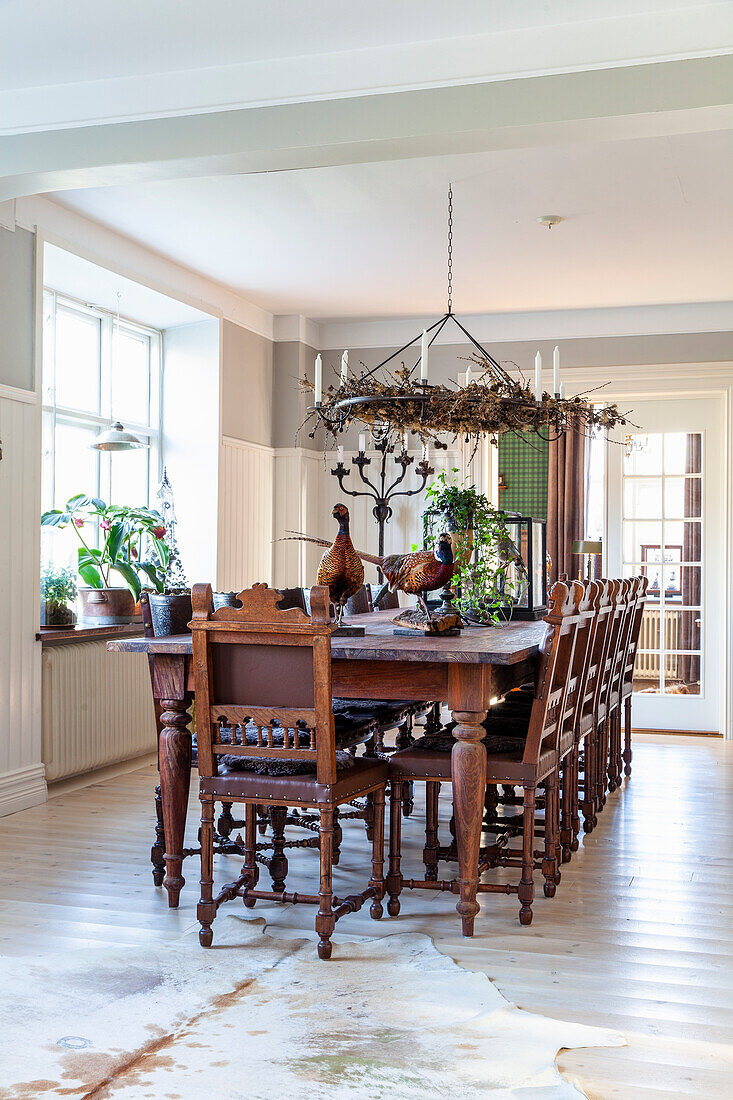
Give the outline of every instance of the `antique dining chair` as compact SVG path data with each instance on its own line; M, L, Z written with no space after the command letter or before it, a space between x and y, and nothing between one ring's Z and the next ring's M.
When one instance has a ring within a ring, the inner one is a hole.
M597 753L596 707L599 690L599 674L605 660L607 649L610 618L613 608L611 582L607 580L595 581L595 615L591 622L591 636L588 641L587 664L582 691L578 698L575 726L576 750L575 797L571 812L571 850L576 851L579 844L580 822L579 818L582 811L584 832L591 832L597 823L594 794L595 761ZM580 777L581 767L583 775L582 782Z
M386 763L337 750L331 686L331 634L334 628L327 587L314 587L310 593L310 617L298 608L281 609L279 593L261 583L238 594L242 608L222 608L213 613L211 585L193 587L193 665L198 736L199 790L201 805L201 897L197 912L202 946L212 945L212 925L220 905L238 896L251 908L258 899L317 904L318 957L328 960L332 952L331 939L337 920L371 900L370 915L376 920L382 915ZM271 891L258 888L259 879L256 806L313 808L319 815L320 890L318 894L288 893L284 881ZM334 897L332 879L335 810L341 805L366 794L374 795L372 874L367 888L343 899ZM244 865L240 876L213 896L213 819L215 800L245 804ZM354 738L358 740L363 732L355 722Z
M623 675L621 689L621 698L624 708L624 745L623 754L624 772L627 778L631 776L632 750L632 725L631 721L632 709L633 676L641 628L645 607L649 582L647 576L638 576L637 581L637 592L629 643Z
M609 749L606 774L606 782L610 792L621 786L623 770L622 688L630 650L637 603L640 593L640 577L627 578L626 604L620 627L618 643L609 684L607 706L609 726Z
M532 920L535 868L542 871L546 896L553 896L558 882L559 810L557 776L560 759L560 739L568 714L574 709L578 680L571 675L577 632L581 620L578 609L584 590L580 582L556 583L550 595L551 607L545 620L550 626L538 660L535 691L528 717L512 719L507 734L507 718L497 722L498 732L493 732L489 716L484 744L487 752L487 786L509 785L523 787L522 852L509 849L502 841L480 850L479 874L494 867L522 867L519 884L479 883L479 892L517 893L520 901L520 923L527 926ZM390 860L387 884L389 915L396 916L400 910L400 894L403 888L459 891L457 881L437 878L437 862L455 859L455 846L440 847L430 825L430 833L426 829L426 851L429 855L429 871L423 880L403 879L401 868L401 784L406 781L427 782L429 792L436 792L440 783L452 780L449 738L424 737L411 747L391 756L389 772L391 785L390 814ZM535 852L535 824L536 788L544 782L546 793L544 850ZM426 806L432 801L431 793L426 794Z
M609 766L613 725L615 718L615 700L613 689L617 679L622 656L625 627L628 621L633 586L630 577L611 581L611 610L609 619L607 645L602 666L602 673L598 680L598 689L595 705L595 742L596 750L593 762L596 814L603 809L607 801Z

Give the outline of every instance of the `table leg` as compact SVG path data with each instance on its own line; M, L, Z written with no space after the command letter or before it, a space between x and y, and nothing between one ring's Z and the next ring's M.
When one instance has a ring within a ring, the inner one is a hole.
M159 741L159 769L166 850L165 854L166 874L163 884L167 890L169 907L174 908L178 906L180 892L185 882L182 872L184 838L190 783L191 761L191 733L189 728L190 716L188 712L191 697L186 695L181 699L161 699L161 731Z
M456 907L462 919L463 936L473 936L475 917L480 908L477 897L479 855L486 785L486 753L481 741L486 732L482 724L486 711L474 711L452 710L452 716L456 724L452 734L457 741L452 750L452 785L459 872L460 899Z

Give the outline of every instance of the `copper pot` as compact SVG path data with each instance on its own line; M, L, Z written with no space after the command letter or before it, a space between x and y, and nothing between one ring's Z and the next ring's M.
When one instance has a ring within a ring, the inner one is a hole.
M126 588L104 588L100 589L79 587L78 593L80 612L80 622L88 626L103 626L133 623L135 612L135 600L133 594Z

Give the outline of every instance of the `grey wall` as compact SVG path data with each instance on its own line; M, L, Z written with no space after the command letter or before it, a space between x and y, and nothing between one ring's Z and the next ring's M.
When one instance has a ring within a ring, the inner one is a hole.
M32 391L34 385L34 233L19 228L13 232L0 227L0 384Z
M223 435L267 446L272 445L273 425L273 390L272 381L273 359L273 342L232 322L224 320L222 324L222 348L221 431Z
M313 425L300 429L307 415L307 406L312 403L312 395L300 388L297 379L306 376L313 381L316 350L297 341L275 342L273 360L273 407L275 411L273 429L273 446L287 448L298 446L308 449L320 450L322 446L322 432L318 432L313 440L309 436Z

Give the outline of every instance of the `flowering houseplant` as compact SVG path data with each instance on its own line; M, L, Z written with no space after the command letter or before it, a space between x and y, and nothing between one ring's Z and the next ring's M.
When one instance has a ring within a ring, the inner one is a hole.
M165 531L160 514L145 507L108 505L100 499L78 493L70 499L63 509L53 509L43 513L41 520L42 526L72 527L81 544L78 549L78 573L87 585L96 589L111 588L111 572L118 574L135 599L139 599L143 585L150 585L157 591L162 592L169 559L169 549L164 539ZM89 530L93 535L96 527L99 533L99 546L92 545L97 539L85 534Z

